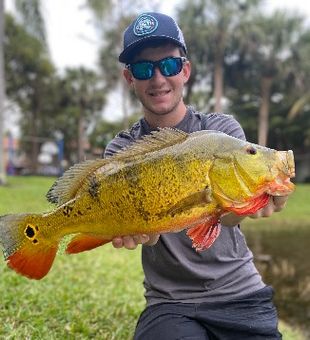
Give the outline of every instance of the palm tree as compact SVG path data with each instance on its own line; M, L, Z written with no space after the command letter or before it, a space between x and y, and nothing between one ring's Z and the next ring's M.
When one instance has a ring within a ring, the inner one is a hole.
M45 28L44 21L40 7L41 2L38 0L15 0L15 7L16 11L15 15L19 17L20 21L27 32L29 34L35 38L40 41L46 52L47 52L47 46ZM3 45L4 47L4 0L1 0L0 5L0 75L0 121L3 122L3 109L5 85L5 79L3 62L4 58ZM0 132L1 149L0 154L0 175L3 179L5 174L4 169L2 140L3 134L3 126L1 123ZM37 147L37 143L33 141L33 154L35 154ZM36 164L32 162L34 166ZM35 124L34 127L35 130Z
M259 5L261 1L257 0L231 1L233 0L191 0L183 4L185 5L178 13L180 25L182 27L189 50L189 54L194 66L192 78L189 83L190 88L195 77L198 77L198 73L204 73L208 74L213 73L213 97L215 101L214 110L219 112L222 111L222 100L224 96L224 72L225 56L231 48L232 43L240 32L239 28L241 24ZM201 68L196 72L196 67ZM207 79L206 74L203 79Z
M254 74L260 78L256 78L260 85L260 104L258 118L258 143L266 146L269 127L269 122L270 100L272 93L273 86L278 82L284 81L287 77L287 71L292 73L292 66L286 67L291 64L292 55L291 51L295 43L296 36L300 35L302 27L302 21L300 17L288 15L282 11L276 11L269 17L261 15L256 17L249 28L249 43L251 46L248 51L248 55L251 59L254 70Z
M47 50L47 43L45 25L44 17L43 17L41 9L41 0L15 0L15 5L17 13L21 20L22 24L27 32L29 34L39 40L42 44Z

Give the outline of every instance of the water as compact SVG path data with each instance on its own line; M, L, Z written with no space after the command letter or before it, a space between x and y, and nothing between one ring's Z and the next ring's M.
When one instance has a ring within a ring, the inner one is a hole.
M292 325L298 326L304 330L310 338L310 226L300 227L282 228L285 230L280 230L279 227L266 231L264 227L260 230L259 226L255 226L257 227L244 230L249 246L254 254L256 264L265 282L273 286L275 293L274 301L278 309L279 317L283 320Z

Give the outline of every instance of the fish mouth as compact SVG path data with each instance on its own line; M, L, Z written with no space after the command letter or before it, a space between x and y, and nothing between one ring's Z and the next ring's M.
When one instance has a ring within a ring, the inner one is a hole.
M287 151L277 151L277 156L278 162L276 162L275 169L278 173L278 175L275 180L270 183L268 188L267 193L274 196L280 196L289 194L294 191L295 185L289 180L295 177L295 168L294 155L292 150Z
M294 155L292 150L287 150L289 151L279 151L278 150L277 155L279 162L278 168L284 175L289 177L290 178L294 178L295 176L295 168Z

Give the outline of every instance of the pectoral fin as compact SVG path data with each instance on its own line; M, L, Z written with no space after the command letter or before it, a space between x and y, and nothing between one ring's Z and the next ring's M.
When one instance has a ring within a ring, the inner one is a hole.
M218 217L212 217L205 222L195 226L191 228L187 231L187 234L193 242L192 245L196 250L197 251L202 251L208 249L212 245L219 235L221 230L221 227L219 223Z
M69 254L74 254L93 249L103 245L111 241L111 239L105 239L93 236L92 235L78 234L71 241L68 245L66 249L66 253Z
M180 201L169 209L165 214L168 214L173 216L177 214L179 214L186 211L198 206L205 205L211 202L211 191L210 187L206 187L205 189L188 196Z

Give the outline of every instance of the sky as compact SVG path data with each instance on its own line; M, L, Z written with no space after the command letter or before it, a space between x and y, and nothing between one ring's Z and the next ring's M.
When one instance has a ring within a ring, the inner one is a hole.
M84 66L89 68L96 69L97 62L98 40L94 27L92 26L90 14L83 5L85 0L42 0L43 7L43 11L46 23L48 42L52 59L60 73L67 67L75 67ZM282 8L302 13L310 24L310 2L303 0L265 0L265 9L267 12L278 8ZM118 119L120 110L116 103L120 103L121 99L119 93L113 93L109 99L109 105L105 111L108 112L105 116L113 120ZM161 7L162 12L173 16L174 12L174 8L182 0L172 0L168 1L163 1ZM12 11L14 0L5 0L5 8ZM140 10L147 11L147 7ZM110 112L113 112L112 116Z

